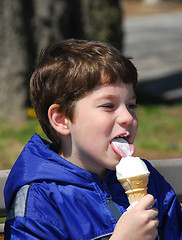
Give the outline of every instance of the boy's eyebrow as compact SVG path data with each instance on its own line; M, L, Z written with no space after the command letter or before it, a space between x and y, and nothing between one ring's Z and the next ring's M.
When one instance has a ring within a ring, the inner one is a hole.
M110 98L108 99L112 99L116 97L114 94L104 94L106 95L102 95L97 98L97 100L105 99Z
M112 99L116 97L114 94L106 94L104 95L103 95L97 98L97 100L105 99L109 99L107 98ZM127 99L131 100L137 100L137 98L136 94L133 94L132 96Z
M133 94L131 98L128 99L130 99L133 100L131 99L137 100L137 98L136 94Z

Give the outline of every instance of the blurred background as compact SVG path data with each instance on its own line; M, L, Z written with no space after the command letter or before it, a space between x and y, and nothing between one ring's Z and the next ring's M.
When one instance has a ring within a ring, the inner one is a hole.
M104 41L111 43L125 55L131 57L138 70L139 76L139 85L136 91L139 105L137 112L139 120L139 129L135 144L136 151L135 155L148 159L178 158L182 157L182 32L182 0L56 0L52 1L48 0L1 0L0 19L0 108L0 169L6 169L11 168L24 145L35 132L45 137L31 107L29 96L29 81L41 49L45 47L51 42L69 38L73 38Z

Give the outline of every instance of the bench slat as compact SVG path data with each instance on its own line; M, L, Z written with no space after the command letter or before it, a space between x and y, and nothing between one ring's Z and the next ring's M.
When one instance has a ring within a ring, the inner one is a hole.
M0 217L5 217L6 215L5 205L4 200L4 188L6 180L10 171L11 170L0 170Z
M176 193L179 201L182 202L182 158L179 158L175 159L170 159L152 160L148 161L163 175L167 182L169 182L171 186L172 186Z

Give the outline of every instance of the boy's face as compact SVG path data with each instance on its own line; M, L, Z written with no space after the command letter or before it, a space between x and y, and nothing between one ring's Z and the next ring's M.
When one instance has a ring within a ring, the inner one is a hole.
M111 141L117 136L125 134L129 132L130 135L128 139L128 143L133 143L136 133L137 133L138 123L135 112L136 100L132 84L117 83L119 84L105 85L101 86L95 89L79 100L76 103L73 122L69 121L69 125L72 151L69 157L66 157L69 161L80 167L99 174L101 176L105 169L109 169L114 170L116 165L120 162L120 156L115 152L111 146Z

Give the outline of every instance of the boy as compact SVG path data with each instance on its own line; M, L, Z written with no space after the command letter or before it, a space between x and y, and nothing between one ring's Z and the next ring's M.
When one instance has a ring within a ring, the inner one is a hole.
M134 90L137 85L137 72L130 60L124 57L115 49L107 44L80 40L67 40L49 46L42 54L38 65L32 76L30 84L31 99L39 121L44 131L52 143L42 140L38 135L34 135L25 147L11 171L5 187L5 199L8 215L5 227L5 239L108 239L115 240L119 239L146 240L154 239L159 235L165 239L182 239L182 217L180 205L173 190L163 178L149 163L145 161L151 173L148 188L149 194L145 197L129 211L126 211L129 205L128 200L121 185L116 179L115 168L121 157L112 149L112 140L118 137L124 137L132 147L137 130L138 124L135 113L136 101Z

